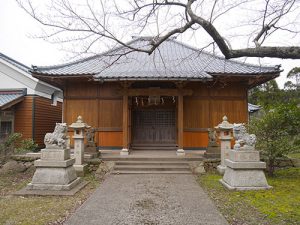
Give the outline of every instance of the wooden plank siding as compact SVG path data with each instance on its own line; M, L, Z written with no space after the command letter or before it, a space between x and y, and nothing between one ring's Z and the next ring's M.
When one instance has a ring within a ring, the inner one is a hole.
M52 104L52 100L44 98L39 96L35 96L34 99L35 103L34 110L34 130L33 128L34 136L34 140L40 147L44 147L44 137L46 133L51 132L54 130L56 123L60 123L62 120L62 103L57 101L57 105L50 105Z
M198 82L191 82L183 88L192 91L192 95L187 96L183 96L183 138L182 142L184 148L203 148L207 147L208 141L208 136L207 129L218 125L221 121L223 116L226 114L230 122L247 122L248 117L247 108L247 88L242 84L234 84L223 87L221 85L213 87L207 84ZM86 82L67 81L64 92L65 96L64 103L64 122L70 124L74 122L79 114L82 116L85 122L94 127L98 128L98 132L96 139L98 146L109 147L122 147L123 127L123 104L121 86L116 82L97 83L92 81ZM129 109L129 141L131 138L131 112ZM131 109L130 100L128 108Z
M122 146L123 142L123 132L111 131L107 131L103 132L99 132L99 134L100 146L107 147L118 147Z
M32 116L33 96L25 96L24 100L16 105L14 109L15 110L14 127L14 132L19 133L21 133L24 139L28 138L32 138Z
M74 123L80 114L83 118L84 122L93 127L98 128L99 132L95 136L95 140L99 146L108 147L122 147L122 126L123 122L122 97L117 93L119 89L119 85L107 83L100 85L99 83L87 82L83 84L78 82L68 82L64 91L64 121L68 124ZM72 132L68 132L72 136Z
M228 118L231 123L248 122L247 99L247 88L241 84L236 84L224 87L209 87L209 85L192 83L188 87L193 90L193 96L184 96L184 148L203 148L207 147L208 141L208 134L207 129L217 126L221 121L225 114Z
M16 105L14 109L15 110L14 127L14 132L21 133L24 139L31 138L40 146L38 147L44 147L44 137L47 132L53 132L56 123L61 122L62 108L62 103L57 102L57 106L51 105L52 101L48 99L38 96L25 96L24 100Z
M183 145L185 149L190 148L192 149L197 148L203 148L207 147L208 143L208 137L207 132L203 131L185 131L183 134Z

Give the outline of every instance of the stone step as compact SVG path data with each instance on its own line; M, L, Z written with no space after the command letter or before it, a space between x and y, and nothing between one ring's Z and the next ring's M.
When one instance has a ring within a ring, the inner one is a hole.
M124 170L133 171L139 170L137 171L190 171L190 167L187 165L175 165L177 166L171 165L116 165L114 168L115 171L120 171Z
M130 174L192 174L191 171L140 171L136 170L136 171L127 170L123 170L121 171L114 171L111 173L115 175Z
M194 156L188 157L190 156L180 157L176 156L172 157L147 157L129 156L124 156L117 155L113 156L101 156L101 159L104 161L203 161L203 157L201 156Z
M134 150L142 151L144 150L148 151L149 150L157 151L156 150L160 151L158 150L176 151L177 149L178 148L171 146L146 146L148 147L144 146L132 146L131 149Z
M161 165L174 166L179 166L183 165L188 166L188 162L184 161L117 161L116 160L115 165L158 165L163 166Z
M158 144L151 144L139 143L141 144L137 143L135 143L130 146L135 147L159 147L164 146L171 147L169 146L173 147L177 147L177 144L173 144L169 143L161 144L162 143Z

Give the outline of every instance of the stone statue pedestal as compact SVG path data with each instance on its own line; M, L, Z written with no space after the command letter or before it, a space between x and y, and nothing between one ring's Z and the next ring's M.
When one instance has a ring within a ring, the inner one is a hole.
M266 167L266 163L260 161L259 152L252 149L246 149L241 148L238 150L229 150L229 158L225 159L225 163L226 167L224 176L220 181L225 187L231 190L253 190L268 189L273 187L268 185L265 175L263 171Z
M97 149L96 144L97 143L92 142L88 142L86 146L85 147L85 153L91 155L91 158L95 158L99 157L100 153Z
M212 144L209 144L205 153L204 152L204 157L208 159L220 159L221 157L221 150L220 146L216 143Z
M75 159L70 159L70 150L61 148L47 148L41 150L41 159L36 160L34 164L36 168L34 175L31 182L27 186L27 190L38 190L61 191L68 191L72 189L76 186L82 181L77 176L75 170L73 166Z

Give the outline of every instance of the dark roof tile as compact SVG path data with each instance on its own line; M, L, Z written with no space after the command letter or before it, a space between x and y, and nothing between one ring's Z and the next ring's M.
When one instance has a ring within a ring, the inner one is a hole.
M167 40L160 45L151 55L141 52L133 51L127 47L123 46L116 48L98 55L74 62L57 66L45 67L37 67L31 72L52 76L77 75L82 75L87 74L94 75L94 79L152 79L178 79L182 78L189 79L211 79L213 74L268 74L281 72L275 67L268 67L253 65L225 59L186 45L174 40ZM150 48L149 42L150 38L138 38L127 44L137 48Z

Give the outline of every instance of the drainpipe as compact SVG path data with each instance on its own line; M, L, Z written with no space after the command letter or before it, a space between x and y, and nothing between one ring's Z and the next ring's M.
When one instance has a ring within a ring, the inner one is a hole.
M36 96L32 96L33 99L32 104L32 139L35 143L35 109L36 105L34 104L36 104L35 99Z

